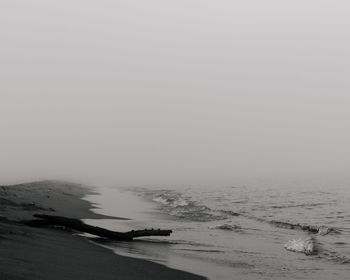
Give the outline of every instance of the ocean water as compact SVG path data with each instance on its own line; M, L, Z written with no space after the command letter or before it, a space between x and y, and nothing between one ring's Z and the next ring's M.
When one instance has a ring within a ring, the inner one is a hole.
M154 228L173 229L173 234L169 237L160 237L144 238L130 242L112 242L104 240L95 240L101 245L111 248L118 254L147 259L175 268L206 276L211 279L349 279L350 267L350 191L346 185L311 184L313 185L293 184L284 185L254 184L222 187L198 187L194 186L110 188L100 188L100 195L88 195L87 199L95 203L97 212L130 218L130 220L87 220L88 223L120 231L135 229Z

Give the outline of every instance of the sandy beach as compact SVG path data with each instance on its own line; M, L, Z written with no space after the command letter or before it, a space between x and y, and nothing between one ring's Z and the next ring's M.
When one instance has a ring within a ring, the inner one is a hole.
M162 265L142 260L116 255L111 251L94 244L87 239L67 230L48 228L33 228L17 223L22 220L33 219L32 214L40 213L70 217L80 219L102 219L111 218L118 219L118 217L111 217L97 214L91 211L92 204L82 199L85 195L93 193L94 189L76 184L53 181L43 181L34 183L6 186L0 186L0 279L6 280L19 279L190 279L205 279L205 278L185 272L168 268Z

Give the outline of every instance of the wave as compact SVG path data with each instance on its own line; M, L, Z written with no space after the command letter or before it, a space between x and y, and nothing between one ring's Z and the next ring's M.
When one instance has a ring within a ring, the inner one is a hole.
M232 216L241 216L246 218L249 219L255 220L262 223L268 223L276 227L289 229L296 230L300 230L305 231L309 233L322 235L326 235L332 233L340 233L339 229L333 227L329 227L322 225L311 225L299 223L294 223L282 221L273 220L269 220L261 218L244 213L238 213L233 211L221 210L222 213L228 214Z
M313 255L317 253L315 246L314 239L312 238L308 238L306 239L297 239L289 240L284 246L285 249L290 251L303 253L307 255Z
M221 213L232 216L239 216L242 214L240 213L229 210L220 210Z
M315 234L326 235L333 232L334 233L338 232L337 229L329 227L323 226L319 226L303 224L295 223L297 224L287 222L271 220L269 223L277 227L291 229L295 229L304 231Z
M237 225L229 224L230 223L226 223L217 225L213 226L210 226L209 229L217 229L221 230L234 231L241 232L242 230L241 226Z
M263 223L267 223L275 227L305 231L312 234L326 235L332 233L339 233L338 229L331 227L296 223L260 218L245 212L237 212L232 210L222 209L212 209L205 205L197 201L195 201L181 193L173 190L157 190L139 189L144 195L160 205L162 211L172 216L182 219L194 221L200 221L204 222L229 219L233 217L239 216L257 221ZM234 226L225 224L217 226L217 229L232 230L235 230ZM313 204L307 204L315 206L322 203L315 203ZM301 207L306 205L306 204L300 204ZM230 229L230 226L234 227Z
M305 239L297 239L289 240L284 246L285 249L290 251L302 253L306 255L318 255L319 258L334 262L340 264L350 264L350 258L334 250L329 248L327 249L321 244L313 237L310 237Z
M314 207L318 206L329 205L329 203L325 203L319 202L321 203L311 203L295 204L279 205L273 205L269 207L279 209L289 208L293 208L297 207L301 208Z
M175 207L182 206L188 206L189 202L182 198L180 194L174 193L170 195L167 193L160 193L162 194L158 194L153 197L153 201L158 202L164 205Z
M147 191L143 190L144 194L150 198L154 202L161 204L161 208L167 213L178 218L196 221L200 221L207 222L205 221L225 220L242 214L231 210L213 209L197 201L193 201L190 197L187 197L180 193L175 191L169 190Z
M182 194L174 191L164 190L153 192L152 191L147 193L150 195L152 201L162 204L162 210L169 214L178 218L196 221L209 221L225 219L227 215L223 216L222 214L214 211L208 207L200 203L193 201L188 197L183 196Z

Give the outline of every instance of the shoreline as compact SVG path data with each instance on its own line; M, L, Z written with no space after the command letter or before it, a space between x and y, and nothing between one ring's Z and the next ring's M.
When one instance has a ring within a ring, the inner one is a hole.
M115 217L98 214L93 212L94 205L88 201L83 199L86 195L96 193L95 188L70 183L54 181L43 181L33 183L5 186L0 186L0 247L0 278L5 280L24 279L107 279L185 279L192 280L207 279L201 276L170 268L164 265L148 261L119 255L111 250L90 242L87 238L76 235L69 231L46 228L33 228L8 222L4 219L16 221L30 219L34 213L45 213L81 219L125 219L120 217Z

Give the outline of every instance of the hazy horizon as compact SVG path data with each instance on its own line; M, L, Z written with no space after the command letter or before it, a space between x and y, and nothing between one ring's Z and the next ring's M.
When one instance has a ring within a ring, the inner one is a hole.
M2 34L0 49L0 144L0 183L42 179L65 179L85 182L128 185L139 184L229 184L240 178L330 178L347 179L350 165L350 43L350 4L346 1L279 1L275 0L215 1L202 0L184 1L90 1L35 1L5 0L0 2L0 29Z

